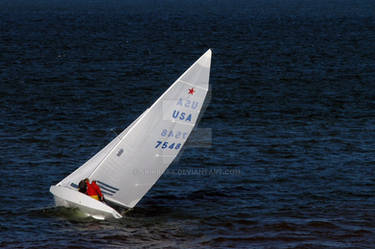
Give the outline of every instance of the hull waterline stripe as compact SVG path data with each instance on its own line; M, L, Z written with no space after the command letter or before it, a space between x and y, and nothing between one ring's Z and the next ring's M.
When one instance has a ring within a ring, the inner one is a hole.
M105 191L101 191L104 195L112 196L114 195Z
M118 191L119 189L115 187L109 185L98 180L97 182L104 186L114 190L114 191Z
M72 186L74 188L78 189L79 187L79 186L73 183L72 182L70 186Z
M117 191L112 190L103 185L99 184L99 188L100 186L101 190L105 190L105 191L113 193L113 194L117 192Z

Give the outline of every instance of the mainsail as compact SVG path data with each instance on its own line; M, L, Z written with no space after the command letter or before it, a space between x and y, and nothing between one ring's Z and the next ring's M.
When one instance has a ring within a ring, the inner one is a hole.
M211 49L204 54L183 74L176 80L160 98L128 127L99 152L79 168L56 185L76 189L79 181L86 177L97 181L106 199L119 205L130 208L134 207L155 183L176 157L189 136L196 123L208 90L211 59Z

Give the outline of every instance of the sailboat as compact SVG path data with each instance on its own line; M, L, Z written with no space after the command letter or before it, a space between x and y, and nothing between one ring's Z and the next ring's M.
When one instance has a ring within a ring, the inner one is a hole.
M50 187L50 191L54 196L56 206L77 208L87 216L97 219L122 218L121 214L114 208L118 207L128 209L133 208L152 187L180 152L191 132L196 125L209 87L209 81L211 61L211 50L209 49L189 68L147 109L123 131L101 150L81 166L57 184ZM99 201L85 194L78 191L78 185L81 179L96 180L105 198L105 202Z

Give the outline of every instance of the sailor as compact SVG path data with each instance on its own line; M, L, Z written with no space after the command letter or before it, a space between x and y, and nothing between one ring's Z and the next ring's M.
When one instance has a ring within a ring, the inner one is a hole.
M100 188L96 183L94 180L90 183L88 178L87 178L84 180L87 186L86 194L93 198L97 200L104 201L104 198L102 193L101 192Z
M85 180L81 180L79 183L79 192L84 193L86 193L87 189L87 186Z
M97 185L95 180L94 179L91 183L91 185L95 190L97 194L98 198L100 201L104 201L104 197L101 191L99 186Z

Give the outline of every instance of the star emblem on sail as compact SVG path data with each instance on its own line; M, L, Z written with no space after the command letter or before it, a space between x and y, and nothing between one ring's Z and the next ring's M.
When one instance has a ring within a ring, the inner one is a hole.
M189 89L188 95L189 94L193 95L195 92L194 88L193 88Z

